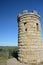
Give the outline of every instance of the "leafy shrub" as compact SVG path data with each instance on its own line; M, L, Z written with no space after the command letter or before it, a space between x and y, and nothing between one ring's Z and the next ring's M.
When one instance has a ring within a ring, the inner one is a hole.
M17 58L18 57L17 53L18 51L18 47L14 46L16 47L10 46L12 47L8 46L9 47L5 46L7 47L0 47L0 57L3 57L8 59L9 58L13 57Z

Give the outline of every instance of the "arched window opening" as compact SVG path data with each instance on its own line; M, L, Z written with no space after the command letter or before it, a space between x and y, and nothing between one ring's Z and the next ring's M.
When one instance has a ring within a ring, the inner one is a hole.
M24 30L27 31L27 28Z

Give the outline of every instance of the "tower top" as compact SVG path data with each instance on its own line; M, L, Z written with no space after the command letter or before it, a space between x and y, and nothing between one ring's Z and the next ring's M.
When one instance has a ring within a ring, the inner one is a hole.
M17 16L20 17L24 15L35 15L39 17L40 19L40 16L36 10L31 11L33 12L28 12L28 10L25 10L20 14Z
M24 10L23 13L28 13L28 10Z

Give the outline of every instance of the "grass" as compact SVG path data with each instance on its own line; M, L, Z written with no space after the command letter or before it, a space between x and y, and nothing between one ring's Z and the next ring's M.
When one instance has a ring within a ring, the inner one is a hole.
M8 59L4 56L1 56L0 59L0 65L6 65L6 60Z

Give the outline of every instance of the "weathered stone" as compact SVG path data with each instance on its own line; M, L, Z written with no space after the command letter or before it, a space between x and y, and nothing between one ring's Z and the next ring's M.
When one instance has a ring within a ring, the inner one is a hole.
M36 11L31 12L27 13L29 12L26 10L20 15L19 13L18 17L19 21L18 19L18 50L19 50L18 54L19 58L18 58L21 62L28 63L37 63L41 61L41 57L42 57L43 57L43 56L40 55L42 54L39 54L43 52L41 52L42 42L41 32L40 25L40 17Z

